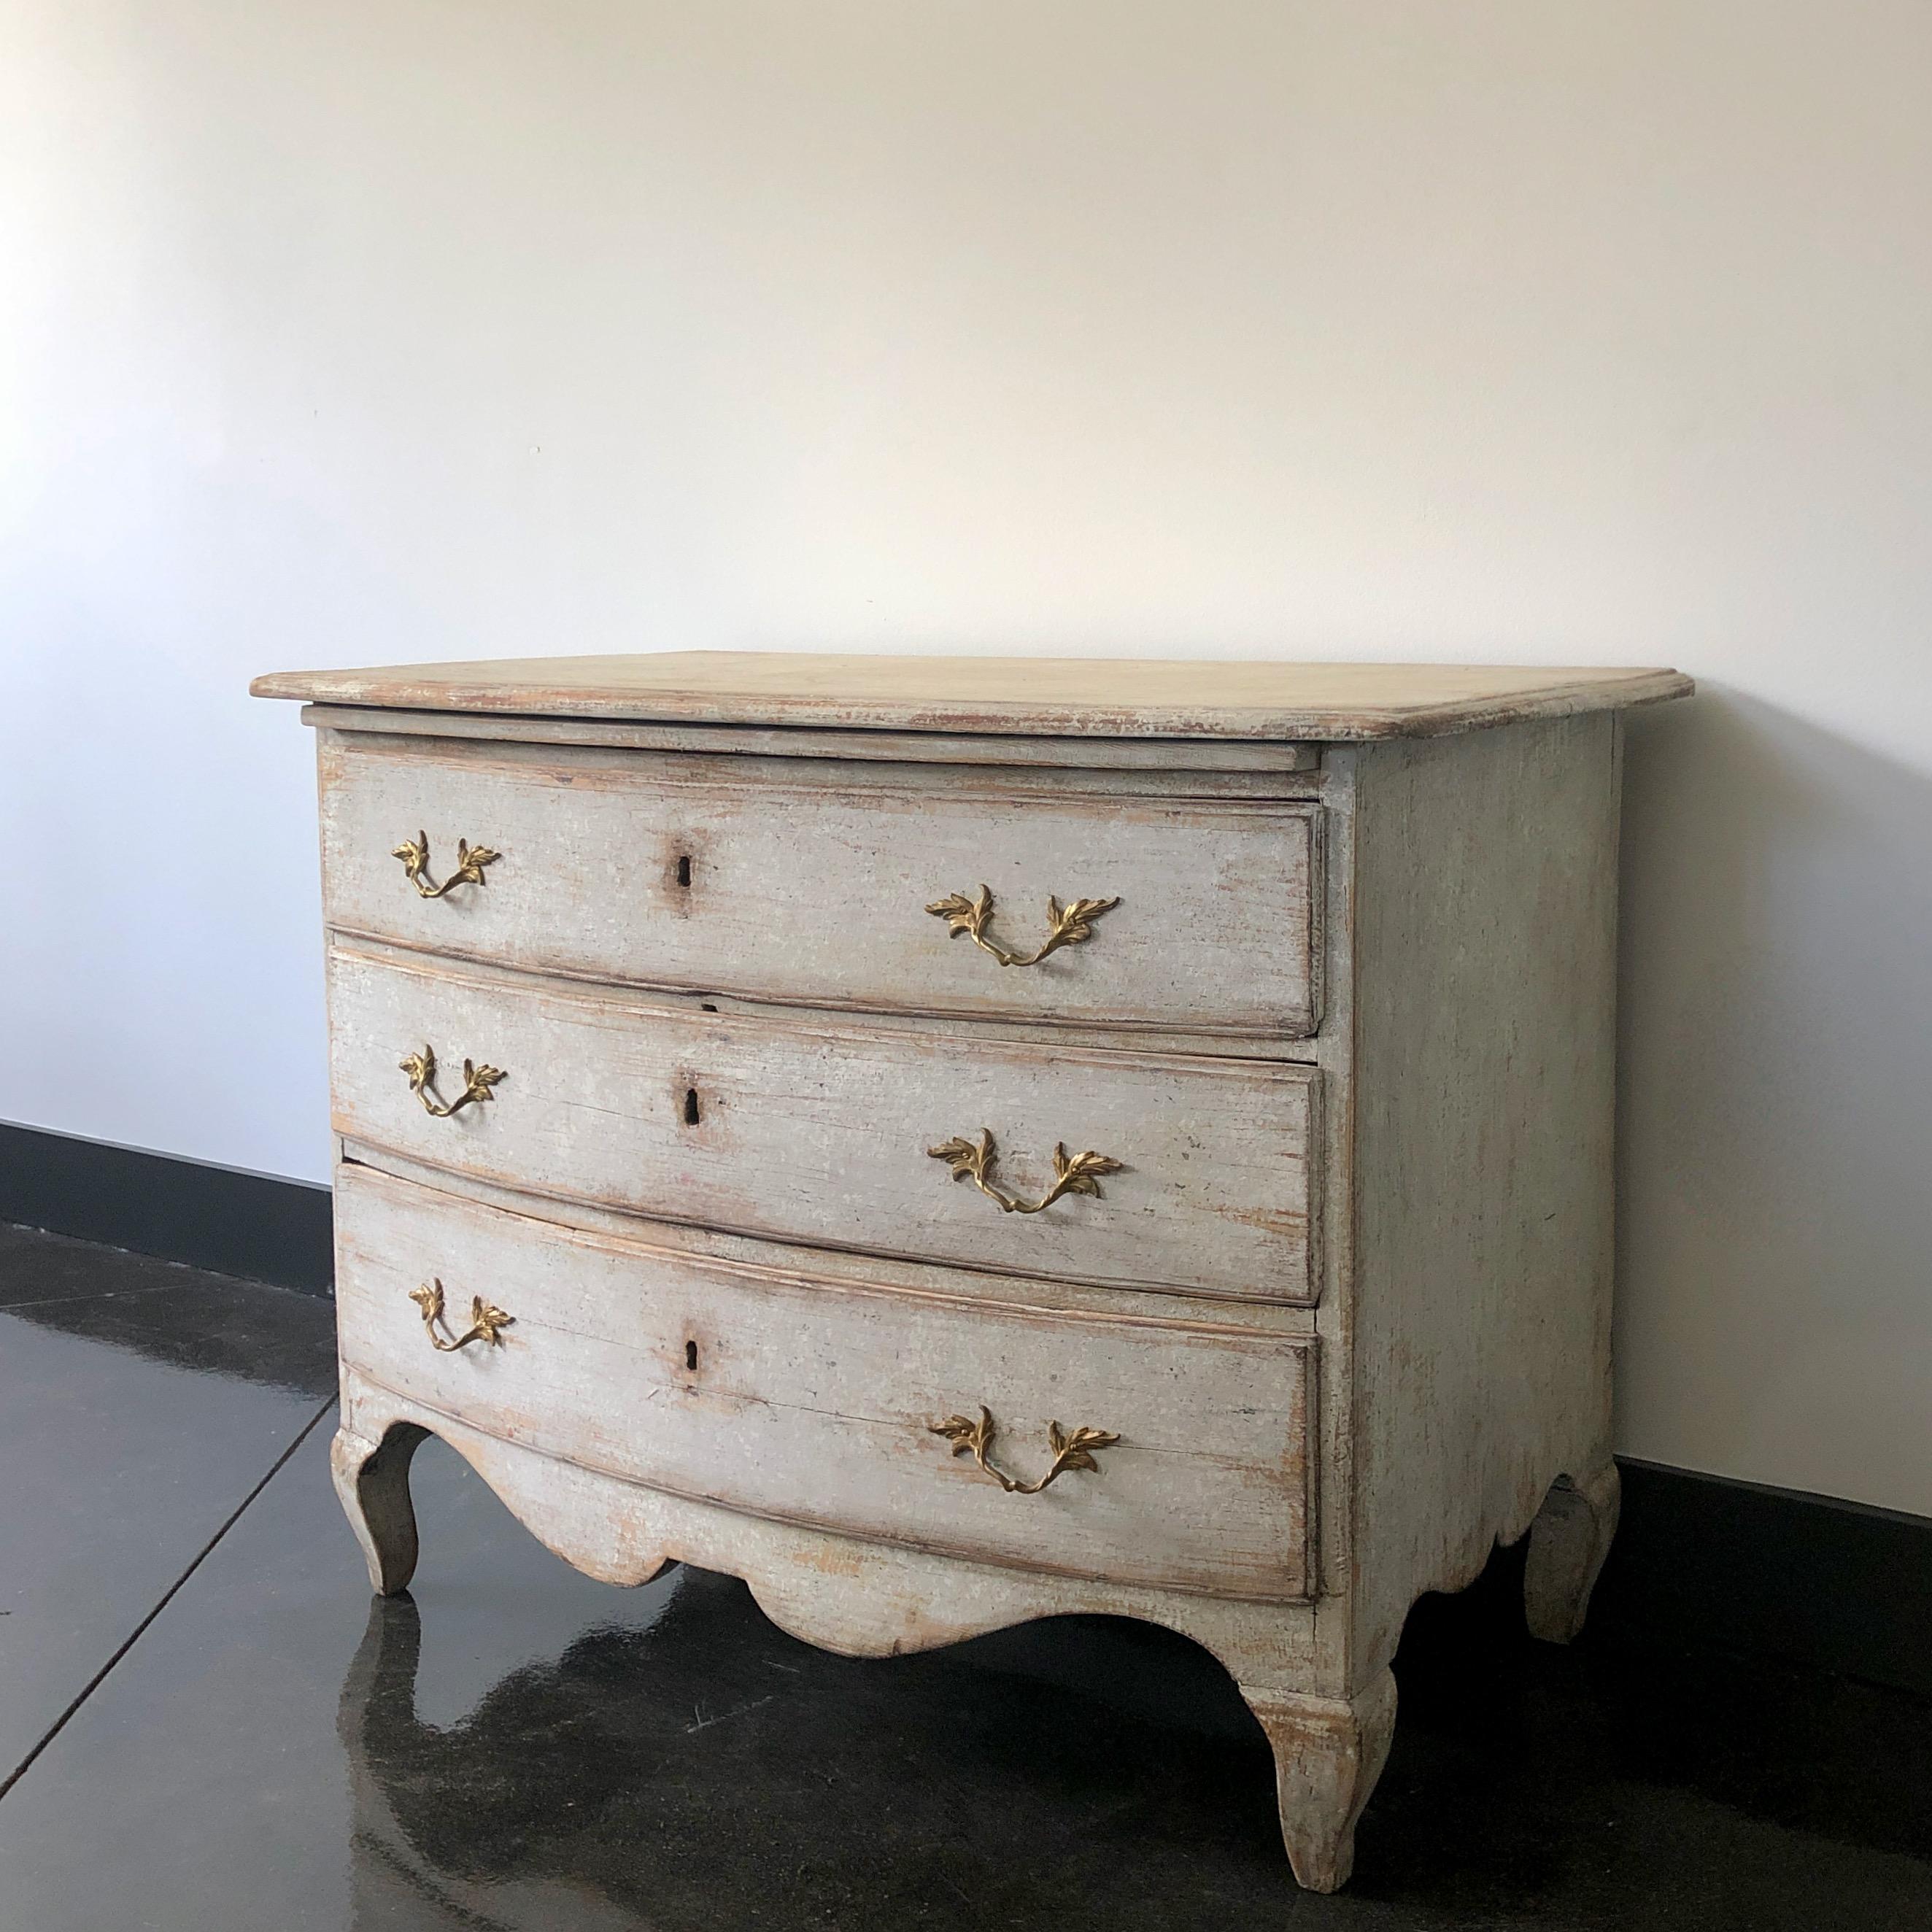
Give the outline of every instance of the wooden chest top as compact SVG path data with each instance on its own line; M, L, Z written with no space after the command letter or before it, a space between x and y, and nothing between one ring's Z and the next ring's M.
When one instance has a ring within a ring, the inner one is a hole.
M1670 669L875 656L693 651L426 664L269 674L252 684L254 695L374 707L637 721L1105 737L1197 737L1251 740L1342 742L1436 735L1522 719L1628 707L1688 695L1691 680Z

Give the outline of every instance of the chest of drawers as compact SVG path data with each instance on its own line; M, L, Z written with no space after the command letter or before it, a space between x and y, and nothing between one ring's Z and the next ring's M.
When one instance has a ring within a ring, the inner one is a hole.
M1688 692L1675 672L664 654L278 674L256 692L306 699L320 734L342 1384L337 1481L380 1591L405 1588L417 1554L407 1462L428 1432L451 1442L537 1535L592 1575L637 1584L678 1559L742 1576L775 1621L841 1652L891 1654L1061 1612L1124 1613L1184 1630L1223 1660L1275 1747L1283 1839L1302 1884L1339 1886L1395 1719L1390 1659L1414 1598L1469 1581L1496 1543L1528 1534L1531 1627L1560 1641L1578 1628L1617 1513L1608 1436L1616 865L1621 709Z

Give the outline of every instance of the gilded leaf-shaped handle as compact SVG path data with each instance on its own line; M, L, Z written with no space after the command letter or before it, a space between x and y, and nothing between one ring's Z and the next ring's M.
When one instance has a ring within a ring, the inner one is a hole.
M471 1327L459 1336L451 1333L445 1319L443 1288L439 1278L410 1292L410 1298L419 1306L428 1340L437 1352L454 1352L478 1341L491 1346L500 1346L500 1330L514 1323L514 1318L479 1296L472 1298Z
M1031 1496L1042 1492L1064 1474L1076 1471L1100 1473L1094 1452L1114 1445L1121 1439L1116 1433L1080 1426L1066 1431L1058 1420L1050 1421L1048 1434L1054 1460L1046 1474L1030 1484L1012 1477L992 1463L990 1454L998 1428L988 1410L982 1405L977 1421L957 1414L928 1426L930 1432L952 1441L954 1456L971 1455L981 1469L994 1479L1007 1493Z
M1103 1198L1097 1177L1124 1171L1123 1162L1090 1150L1068 1156L1064 1143L1056 1144L1053 1154L1054 1183L1040 1199L1029 1203L1009 1192L994 1178L998 1155L991 1129L982 1129L977 1142L957 1137L927 1149L928 1156L947 1162L955 1180L968 1180L1006 1213L1038 1214L1066 1194Z
M410 1090L417 1095L427 1112L435 1118L450 1118L469 1105L488 1102L494 1096L494 1088L508 1077L505 1070L486 1064L478 1064L466 1058L463 1063L464 1087L455 1100L445 1104L434 1090L438 1064L432 1047L426 1044L419 1053L407 1054L398 1065L408 1078Z
M1064 946L1082 943L1092 937L1094 922L1121 903L1119 898L1076 898L1064 905L1052 895L1047 900L1048 930L1046 940L1032 954L1017 954L1000 943L989 931L995 903L989 887L982 884L974 898L956 892L926 906L927 914L946 921L950 937L967 936L1004 967L1035 965Z
M420 830L414 841L405 839L390 854L404 864L406 876L420 897L428 899L440 898L458 885L484 886L484 868L501 857L499 852L483 844L470 847L464 838L458 838L457 866L440 885L430 876L430 849L426 832Z

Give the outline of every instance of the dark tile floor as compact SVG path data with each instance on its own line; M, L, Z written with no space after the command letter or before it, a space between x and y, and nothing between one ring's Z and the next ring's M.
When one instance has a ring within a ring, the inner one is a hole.
M1932 1927L1932 1709L1845 1681L1725 1658L1535 1646L1522 1634L1511 1552L1469 1593L1418 1606L1397 1664L1403 1711L1390 1766L1360 1829L1356 1881L1333 1899L1295 1892L1275 1838L1268 1753L1228 1682L1207 1658L1163 1632L1094 1618L1038 1625L920 1658L859 1663L815 1654L770 1628L736 1582L688 1570L628 1593L578 1577L526 1534L454 1456L430 1443L416 1463L426 1552L412 1598L374 1604L327 1480L332 1368L326 1304L65 1241L0 1230L0 1932L227 1932L521 1928L564 1932L807 1926L1240 1932L1274 1926L1900 1932Z

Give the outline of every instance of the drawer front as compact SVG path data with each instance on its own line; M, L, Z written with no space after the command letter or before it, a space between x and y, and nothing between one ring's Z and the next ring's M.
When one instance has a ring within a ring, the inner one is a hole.
M1316 1292L1310 1226L1318 1072L1304 1066L1050 1047L761 1015L718 1015L564 982L466 970L449 962L338 945L329 960L334 1124L343 1136L446 1169L540 1194L740 1233L1056 1278L1303 1303ZM464 1090L464 1059L502 1070L489 1096L437 1118L424 1104L453 1105ZM1056 1185L1055 1147L1106 1162L1035 1213L1031 1209ZM437 1072L420 1094L400 1063L428 1047ZM972 1177L987 1130L993 1136L983 1190Z
M322 819L327 916L336 928L515 967L641 986L716 992L833 1008L1284 1036L1307 1035L1317 1024L1318 808L1307 803L1064 794L1012 795L915 768L839 766L828 772L801 760L719 759L324 735ZM1118 904L1063 924L1064 941L1034 964L1002 964L998 953L1024 960L1049 938L1048 897L1065 913L1076 899ZM492 852L479 878L429 898L458 868L458 839ZM422 833L428 850L416 884L394 853ZM956 917L926 910L956 897Z
M1270 1600L1306 1594L1312 1340L1100 1318L827 1282L583 1234L344 1166L337 1174L338 1305L344 1360L368 1380L504 1439L662 1490L760 1514L1000 1564ZM958 1415L977 1423L983 1407L995 1425L988 1461L1034 1484L1052 1468L1052 1425L1114 1435L1036 1494L1010 1493L934 1426ZM411 1291L442 1282L446 1346L464 1333L477 1295L512 1318L496 1340L437 1350Z

